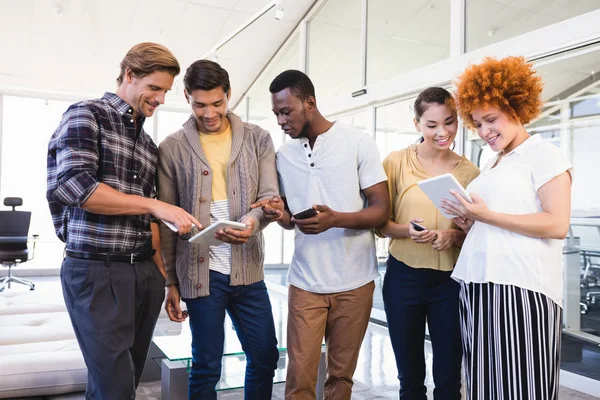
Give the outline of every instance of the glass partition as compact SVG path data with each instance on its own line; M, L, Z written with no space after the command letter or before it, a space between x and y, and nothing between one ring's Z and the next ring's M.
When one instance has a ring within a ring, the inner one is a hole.
M157 141L157 145L168 136L173 133L180 129L184 123L188 120L191 115L191 109L189 112L179 111L158 110L154 118L157 118L157 130L156 135ZM145 124L148 125L148 120Z
M392 151L400 150L418 141L421 135L416 131L414 123L414 116L413 105L416 97L378 107L376 110L376 130L375 137L382 160Z
M23 197L23 206L16 208L25 211L32 211L29 235L38 234L39 238L36 248L34 261L23 264L23 268L57 268L62 260L64 244L56 237L46 197L46 170L48 142L61 121L62 115L73 102L68 102L16 96L4 96L2 115L2 139L1 158L2 164L0 182L0 192L2 197Z
M325 104L330 99L337 96L345 96L349 98L352 92L361 88L361 0L328 0L309 23L308 49L308 73L315 86L317 100Z
M367 59L367 85L386 80L402 73L448 58L450 54L450 0L419 1L399 0L368 0Z

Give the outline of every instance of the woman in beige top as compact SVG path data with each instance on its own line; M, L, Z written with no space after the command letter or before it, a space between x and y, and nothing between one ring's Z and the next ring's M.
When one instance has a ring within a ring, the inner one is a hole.
M479 173L479 169L464 157L455 153L451 150L458 128L456 109L451 95L446 89L431 87L420 93L414 104L416 129L422 134L421 142L390 154L382 163L387 174L391 205L391 217L385 226L379 229L380 234L390 238L389 255L383 287L383 297L390 336L396 359L400 384L400 399L426 399L424 342L426 320L432 345L433 359L434 399L460 399L461 375L461 344L458 309L459 284L450 277L465 234L440 212L417 185L418 181L451 172L465 188ZM416 231L411 221L426 227L424 231Z

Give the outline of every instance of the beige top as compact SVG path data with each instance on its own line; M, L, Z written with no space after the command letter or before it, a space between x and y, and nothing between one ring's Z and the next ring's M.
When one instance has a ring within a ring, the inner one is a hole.
M227 168L231 153L232 131L230 125L225 131L219 134L208 134L200 133L200 139L201 147L212 171L212 202L219 201L228 200L227 173Z
M443 215L419 187L418 182L432 177L423 169L417 158L416 145L412 145L404 149L389 154L383 162L384 169L388 177L388 184L391 208L391 220L398 224L407 224L413 219L419 218L423 219L422 225L430 230L457 229L454 223ZM430 244L419 244L408 238L390 239L389 250L390 254L395 258L414 268L427 268L444 271L452 271L461 249L454 245L445 251L434 250ZM479 168L463 156L452 172L464 188L475 178L479 175Z

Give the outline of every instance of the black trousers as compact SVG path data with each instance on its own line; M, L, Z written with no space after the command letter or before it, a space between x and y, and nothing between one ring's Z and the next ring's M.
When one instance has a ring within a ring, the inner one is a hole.
M63 262L60 274L65 302L74 330L88 370L88 377L86 391L86 399L118 400L133 399L143 371L153 332L165 294L165 281L157 266L151 261L135 264L117 262L91 261L66 257Z
M432 372L435 387L433 394L434 400L460 400L462 354L459 317L459 284L450 277L452 271L441 271L424 268L413 268L389 255L383 287L383 297L391 343L395 354L400 384L399 400L426 400L426 366L424 350L425 334L425 325L427 320L433 355Z

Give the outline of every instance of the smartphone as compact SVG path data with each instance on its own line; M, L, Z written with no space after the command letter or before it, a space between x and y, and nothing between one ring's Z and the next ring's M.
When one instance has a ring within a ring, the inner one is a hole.
M425 227L415 222L411 221L411 223L413 227L416 231L424 231L428 229Z
M313 208L312 207L305 209L298 212L293 215L294 219L300 220L301 219L305 219L313 217L317 215L317 211Z

